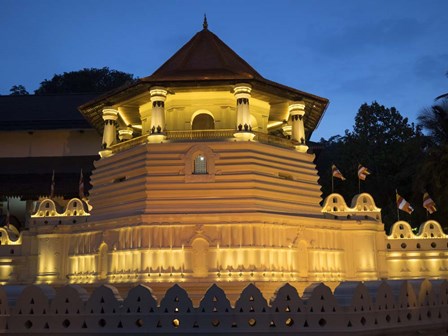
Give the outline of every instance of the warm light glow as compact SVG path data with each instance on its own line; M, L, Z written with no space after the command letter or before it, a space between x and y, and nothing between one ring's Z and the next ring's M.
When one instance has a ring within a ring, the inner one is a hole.
M103 119L106 120L113 120L113 121L117 120L119 112L115 109L111 107L107 107L102 110Z
M239 83L237 84L236 84L233 90L235 95L242 94L250 94L252 90L251 85L246 83Z
M154 87L150 89L151 101L164 101L166 97L168 92L165 88L159 87Z
M301 102L298 102L290 104L288 108L288 112L291 114L297 114L302 115L306 112L304 112L305 108L305 103ZM296 113L293 113L294 112Z
M267 126L268 129L278 126L283 124L283 121L276 121L269 123Z

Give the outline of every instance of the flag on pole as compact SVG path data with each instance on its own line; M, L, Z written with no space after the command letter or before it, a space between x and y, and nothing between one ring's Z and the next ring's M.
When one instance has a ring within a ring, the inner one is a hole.
M79 184L79 198L82 199L83 199L85 195L84 192L84 180L82 168L81 168Z
M358 167L358 176L359 180L365 180L368 174L369 176L370 174L370 173L367 168L359 164Z
M333 164L332 167L332 176L340 179L343 181L347 179L342 175L342 174L338 168Z
M401 196L397 193L396 194L396 201L398 209L399 209L408 213L409 214L411 214L414 210L410 203L408 202Z
M433 201L427 192L425 192L423 196L423 207L431 214L437 211L435 202Z
M53 170L51 185L50 198L51 199L53 199L55 192L55 171Z

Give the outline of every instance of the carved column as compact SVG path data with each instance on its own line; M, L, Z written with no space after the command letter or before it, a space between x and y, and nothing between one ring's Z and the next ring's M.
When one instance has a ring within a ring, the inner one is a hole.
M116 121L118 117L118 111L111 107L105 107L102 112L102 116L104 121L104 126L102 144L102 151L99 152L102 157L110 154L110 150L107 149L112 145L116 143Z
M165 102L167 94L167 90L162 87L153 87L150 91L152 107L151 118L151 127L149 131L149 142L161 142L166 138L165 133Z
M118 137L120 141L121 142L126 141L132 139L133 134L133 130L132 127L128 126L127 127L121 128L118 131Z
M249 100L251 96L251 88L250 84L243 83L235 84L234 91L234 95L237 101L237 106L236 110L237 114L237 122L236 126L237 132L233 135L239 140L252 140L255 136L252 132L251 122L251 118L249 104Z
M292 140L299 144L295 146L297 151L301 152L305 152L308 150L308 146L306 145L304 123L305 108L305 104L303 101L295 102L290 105L288 109L291 117L292 123Z

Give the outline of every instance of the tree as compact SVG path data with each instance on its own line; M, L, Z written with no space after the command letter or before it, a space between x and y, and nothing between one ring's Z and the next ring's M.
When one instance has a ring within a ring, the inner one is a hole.
M417 119L422 128L426 131L425 139L424 158L421 162L417 176L418 186L419 189L428 191L438 206L438 211L432 216L442 224L448 218L448 210L444 205L448 203L448 105L448 99L441 102L423 110L420 114Z
M85 68L79 71L65 72L59 76L55 74L51 80L45 79L34 93L37 95L71 93L99 93L109 91L123 85L131 83L134 79L134 75L115 70L110 70L107 66L100 69L94 68Z
M397 220L397 212L395 196L395 190L398 189L399 193L412 203L421 202L420 196L415 196L413 179L417 168L417 164L422 156L421 144L422 140L422 135L419 128L407 121L394 107L387 108L374 101L371 105L364 104L359 108L352 131L346 130L343 137L332 137L332 141L323 144L325 148L318 158L317 162L324 194L328 195L331 191L331 165L335 163L347 179L343 182L335 181L335 191L343 195L347 199L359 193L357 170L359 163L370 169L371 173L366 180L361 183L361 192L369 192L374 198L378 207L382 208L383 220L387 228ZM412 217L404 213L399 216L415 225L420 224L426 214L415 206L416 210Z
M15 85L11 87L10 92L11 92L10 95L29 95L28 91L26 89L23 85Z
M441 100L448 99L448 93L445 93L435 98L435 100ZM446 74L447 78L448 76L448 71Z
M427 139L431 142L429 143L432 147L437 146L442 146L448 143L448 100L445 100L440 103L434 105L429 108L424 109L419 115L417 119L422 128L426 130L428 133Z

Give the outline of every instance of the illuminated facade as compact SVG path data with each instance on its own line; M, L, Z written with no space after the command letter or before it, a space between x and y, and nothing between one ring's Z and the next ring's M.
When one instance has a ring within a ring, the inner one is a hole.
M374 281L382 279L446 278L448 274L447 251L448 238L436 222L430 221L423 225L418 236L411 233L408 223L396 222L390 236L385 234L380 211L369 194L357 194L349 208L339 194L328 195L321 207L321 194L317 173L307 141L326 109L327 100L265 79L205 27L153 74L83 105L80 109L84 116L102 135L101 159L95 162L89 203L76 198L61 204L43 198L30 220L29 229L18 234L1 228L1 279L2 283L73 284L108 284L127 289L137 283L150 283L155 294L162 294L175 283L181 284L193 301L198 300L212 284L218 284L232 302L248 284L255 283L268 298L284 283L292 284L301 292L311 283L324 282L333 289L342 281Z

